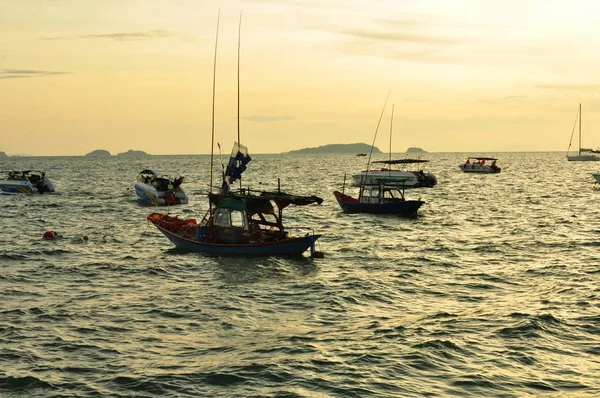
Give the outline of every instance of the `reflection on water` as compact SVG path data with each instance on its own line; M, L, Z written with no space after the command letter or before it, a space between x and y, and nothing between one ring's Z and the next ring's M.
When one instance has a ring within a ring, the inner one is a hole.
M599 191L593 184L594 163L568 161L559 153L477 154L497 156L503 173L495 175L467 175L458 169L466 154L427 154L429 169L440 181L435 188L407 191L407 198L426 201L417 218L341 213L331 191L340 189L344 174L364 169L365 159L349 155L256 155L244 176L243 186L276 189L278 176L284 191L325 197L324 205L285 209L291 227L308 227L323 235L317 248L325 252L325 259L215 257L178 251L145 218L155 208L139 205L131 188L139 170L149 167L175 170L186 176L183 186L191 203L169 209L174 215L201 218L208 207L206 196L209 167L207 156L172 156L141 159L13 158L0 160L0 169L44 168L58 190L58 195L0 196L2 210L0 242L0 395L31 396L395 396L600 396L600 311L598 239L600 235ZM45 230L55 230L61 237L52 241L39 239Z

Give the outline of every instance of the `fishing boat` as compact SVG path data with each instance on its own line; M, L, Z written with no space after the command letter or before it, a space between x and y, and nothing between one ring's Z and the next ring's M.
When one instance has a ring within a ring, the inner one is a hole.
M315 243L321 235L310 233L302 235L292 235L284 225L283 218L283 210L291 205L302 206L315 203L321 204L323 199L316 196L301 196L284 193L278 188L277 192L255 191L249 188L233 191L230 186L239 178L252 158L248 155L247 148L235 142L227 168L223 174L222 186L218 193L209 193L209 212L199 223L194 219L186 219L159 213L152 213L146 219L153 224L178 248L194 252L218 255L271 256L301 256L308 248L315 256Z
M458 166L462 171L468 173L488 173L486 174L495 173L501 173L501 168L496 165L498 159L490 157L468 157L464 163Z
M573 128L572 133L567 152L567 161L600 161L600 156L595 153L599 152L586 148L582 148L582 125L581 121L582 117L581 104L580 102L578 110L578 114ZM579 127L578 150L577 155L569 155L569 151L571 146L573 137L577 123Z
M26 194L54 192L55 190L53 183L51 181L46 175L44 171L34 170L14 170L8 172L6 179L0 181L0 193L5 194Z
M392 174L392 170L377 170L373 172L368 168L371 164L370 159L384 111L389 97L389 92L377 125L366 170L359 174L353 176L352 186L358 186L359 190L357 199L345 193L346 175L344 175L344 180L341 192L336 190L333 194L344 213L364 213L387 214L416 215L418 210L425 202L419 200L406 200L405 195L405 189L409 186L414 187L415 183L411 178L415 178L413 174L408 175L398 173ZM390 125L390 141L389 160L376 162L388 165L395 164L410 163L405 160L391 160L391 143L394 107L392 105L392 111Z
M188 204L188 199L181 187L184 177L175 171L169 171L145 169L140 172L137 179L134 183L135 192L139 199L144 203L156 206L184 204Z
M376 184L383 182L389 185L395 184L407 188L434 187L437 183L437 178L431 173L427 173L422 169L414 171L408 171L397 169L392 169L391 166L396 165L425 164L429 160L415 159L376 160L370 163L385 165L377 170L365 170L352 176L352 186L358 187L362 184Z
M375 185L365 184L360 187L358 198L355 198L342 192L334 191L334 195L343 212L348 213L364 213L387 214L412 215L416 215L418 210L426 202L419 200L406 200L404 194L404 190L396 185L388 185L382 183Z
M153 224L177 247L188 251L218 255L269 256L301 256L310 247L311 256L322 257L322 253L315 251L315 243L321 235L306 232L303 236L290 234L283 221L283 210L291 205L303 206L315 203L320 204L324 199L314 196L304 196L292 195L282 192L279 184L276 192L256 191L249 188L242 189L241 184L242 175L251 159L246 147L240 144L239 69L239 54L241 30L241 13L238 39L238 139L234 144L229 161L222 175L222 182L218 193L213 193L213 170L214 148L216 59L219 23L217 18L217 29L213 75L212 128L211 144L209 208L207 213L199 223L194 219L184 219L166 214L152 213L146 219ZM232 190L232 184L239 179L240 185L237 191Z

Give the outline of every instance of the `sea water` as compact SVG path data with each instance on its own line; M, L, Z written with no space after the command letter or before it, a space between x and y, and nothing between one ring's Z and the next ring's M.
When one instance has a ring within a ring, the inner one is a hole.
M290 207L284 212L291 233L322 233L316 248L326 253L323 259L261 258L215 257L177 251L145 218L158 208L139 205L132 186L138 172L144 168L175 169L186 177L182 186L191 202L168 209L171 215L201 219L208 207L209 161L208 156L156 156L139 159L66 157L20 157L0 160L0 170L42 168L56 185L56 195L0 196L0 396L230 397L237 396L316 397L527 396L600 396L600 189L595 188L591 173L600 169L600 162L567 162L563 153L483 153L474 155L499 156L500 175L464 174L458 167L468 154L436 153L423 156L431 161L425 168L439 178L437 187L407 191L407 198L425 200L417 218L365 214L343 215L331 192L341 189L345 174L364 170L367 160L350 155L254 155L242 183L254 189L276 190L279 177L282 191L325 198L321 206ZM57 231L58 239L40 239L45 230Z

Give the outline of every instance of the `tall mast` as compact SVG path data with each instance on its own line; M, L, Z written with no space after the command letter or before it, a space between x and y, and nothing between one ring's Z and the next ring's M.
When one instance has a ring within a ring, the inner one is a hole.
M392 137L392 129L393 123L394 107L394 103L392 106L391 115L390 128L389 147L389 159L391 165L391 161Z
M581 117L582 119L581 110L581 102L579 105L579 156L581 156Z
M237 141L241 146L240 135L240 57L241 35L242 10L240 13L238 32L238 51L237 56L238 54L237 71Z
M241 9L240 14L238 32L238 47L237 78L237 139L238 145L241 145L240 132L240 57L241 35L242 9ZM242 189L242 178L240 174L239 182L240 190Z
M214 142L215 120L215 101L216 79L217 51L218 36L220 15L220 8L219 8L217 21L216 32L215 46L214 57L213 80L212 103L212 110L211 133L211 150L210 173L210 184L209 189L212 194L213 182L213 170L214 148Z

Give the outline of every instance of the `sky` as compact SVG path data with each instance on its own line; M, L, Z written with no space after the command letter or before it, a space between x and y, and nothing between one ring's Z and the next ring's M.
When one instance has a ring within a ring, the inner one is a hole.
M0 0L0 150L10 154L53 155L81 155L100 148L115 154L133 149L155 154L208 154L211 149L213 63L217 17L220 11L217 59L215 119L215 141L229 149L237 137L237 54L239 17L242 12L240 59L240 139L251 153L274 153L335 143L371 143L387 94L391 91L375 144L383 151L388 151L391 109L394 104L392 152L402 152L413 145L434 152L566 151L580 102L583 110L583 147L600 148L600 3L595 1L519 0L225 0Z

